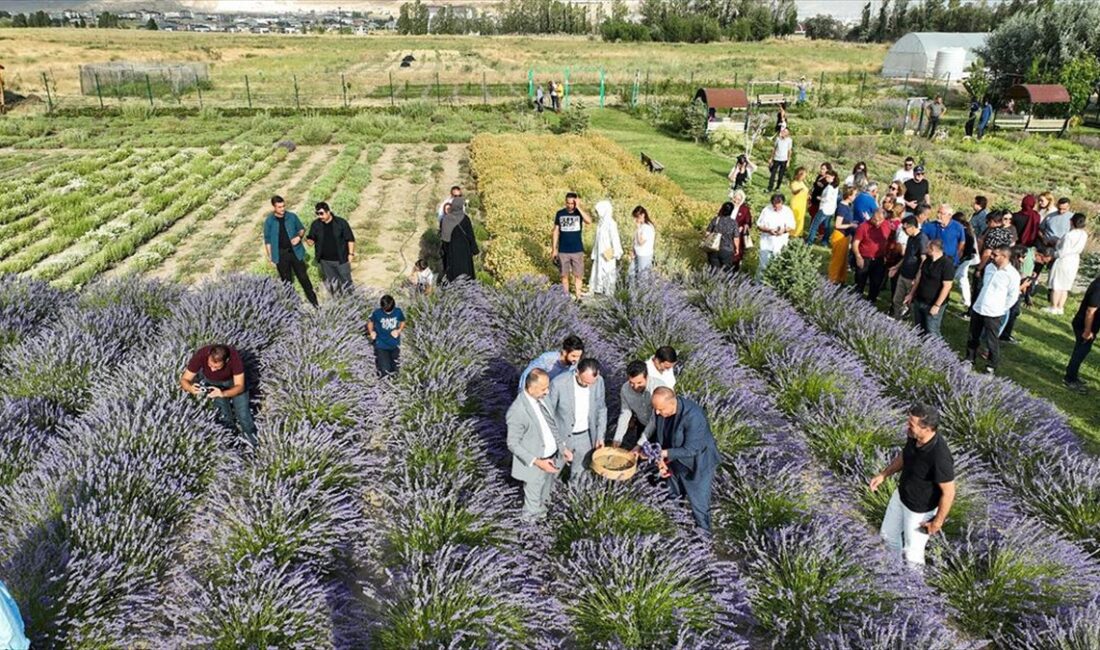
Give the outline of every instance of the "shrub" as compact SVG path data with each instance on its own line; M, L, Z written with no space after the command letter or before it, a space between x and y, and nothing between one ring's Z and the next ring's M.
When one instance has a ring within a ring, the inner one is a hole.
M559 123L551 128L554 133L561 134L582 134L588 129L589 119L589 115L585 107L581 101L575 100L570 108L559 114Z
M821 280L817 261L814 255L812 248L799 239L792 239L776 257L772 258L764 272L764 282L773 288L782 296L796 304L800 304L816 292Z
M678 529L689 526L682 507L669 501L667 490L650 486L640 479L626 483L582 479L581 483L572 482L559 492L564 494L555 498L549 518L552 528L551 552L556 556L570 553L573 544L580 540L598 540L606 536L669 535Z

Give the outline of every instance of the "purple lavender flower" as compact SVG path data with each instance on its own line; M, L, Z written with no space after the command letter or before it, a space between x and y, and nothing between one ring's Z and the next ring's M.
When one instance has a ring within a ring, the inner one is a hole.
M53 323L65 312L72 302L72 295L52 287L44 282L16 275L9 274L0 276L0 352L7 346L18 343L27 335L48 327Z

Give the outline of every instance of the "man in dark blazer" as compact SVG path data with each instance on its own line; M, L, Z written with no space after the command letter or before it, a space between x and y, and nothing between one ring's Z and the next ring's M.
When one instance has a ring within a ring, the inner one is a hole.
M656 430L661 449L658 465L662 477L669 479L670 494L677 497L686 496L691 506L696 524L709 533L711 529L710 504L713 480L720 461L717 445L702 407L688 398L678 397L674 391L666 387L659 387L653 391L652 403L656 416Z
M549 391L549 377L545 370L535 368L525 377L525 386L507 411L507 447L513 455L512 476L525 483L523 517L529 520L538 519L545 515L554 484L563 462L572 460L573 456L565 438L559 432L552 416L543 403L543 399Z
M568 441L566 445L571 451L573 456L569 474L570 482L583 473L590 464L590 455L593 449L603 446L607 423L607 409L605 399L605 384L600 372L600 362L591 358L585 358L578 362L575 372L558 375L550 384L547 406L554 418L560 435Z

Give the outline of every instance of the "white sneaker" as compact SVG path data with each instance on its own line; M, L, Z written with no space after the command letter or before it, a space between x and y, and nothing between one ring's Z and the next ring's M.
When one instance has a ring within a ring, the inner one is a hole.
M1049 307L1042 308L1042 311L1046 313L1053 314L1057 314L1058 310L1052 307L1048 306Z

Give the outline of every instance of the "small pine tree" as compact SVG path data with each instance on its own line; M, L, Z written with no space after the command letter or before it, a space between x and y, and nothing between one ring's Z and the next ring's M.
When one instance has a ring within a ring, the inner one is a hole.
M146 30L155 31L159 29L159 28L155 20L151 16L145 26Z
M812 248L800 239L792 239L777 256L772 258L764 272L763 281L796 305L804 304L817 291L821 281L821 275Z

